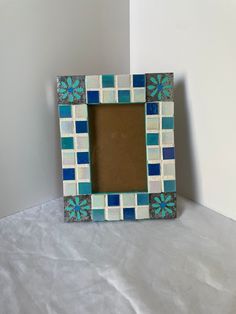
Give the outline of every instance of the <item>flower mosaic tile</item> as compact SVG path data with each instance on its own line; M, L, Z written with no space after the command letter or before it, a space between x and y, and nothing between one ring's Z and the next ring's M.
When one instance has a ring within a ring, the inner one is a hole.
M58 76L57 81L57 88L58 110L61 139L62 170L64 201L64 216L66 222L80 222L91 221L98 222L122 220L129 221L147 219L168 219L176 217L176 186L175 163L174 128L173 73L146 73L148 74L118 75L107 74L103 75L96 75ZM89 134L89 125L88 106L113 103L124 104L132 106L132 103L142 103L145 108L145 116L147 180L147 191L139 192L121 193L123 192L94 194L92 188Z

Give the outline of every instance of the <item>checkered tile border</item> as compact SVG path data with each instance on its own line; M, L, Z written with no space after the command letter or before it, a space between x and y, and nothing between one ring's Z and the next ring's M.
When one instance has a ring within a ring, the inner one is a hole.
M61 76L57 78L57 94L60 125L64 199L65 205L65 221L71 222L76 221L98 221L172 218L176 217L176 190L175 167L174 126L173 77L173 73L156 73L152 74L116 75L70 76ZM117 103L124 104L145 103L146 141L148 191L141 193L120 193L92 194L90 168L88 105L98 105L102 103Z

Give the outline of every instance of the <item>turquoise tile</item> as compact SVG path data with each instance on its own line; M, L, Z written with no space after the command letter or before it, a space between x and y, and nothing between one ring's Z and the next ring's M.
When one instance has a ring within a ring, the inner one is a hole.
M157 133L147 133L147 145L159 145L159 134Z
M121 103L130 103L130 90L118 90L118 102Z
M114 87L114 75L102 75L102 87L105 88L109 88Z
M98 221L103 221L105 220L104 209L94 209L92 212L92 220L95 221L100 222Z
M148 193L141 193L137 194L137 205L149 205L149 197Z
M174 180L165 180L164 183L164 191L167 192L176 192L176 181Z
M72 116L71 109L71 105L59 105L59 117L62 118L71 118Z
M73 137L65 137L61 138L61 149L72 149L74 148Z
M174 118L172 117L163 117L162 120L162 129L174 129Z
M80 183L78 184L79 190L79 194L91 194L91 183L83 182L85 183Z

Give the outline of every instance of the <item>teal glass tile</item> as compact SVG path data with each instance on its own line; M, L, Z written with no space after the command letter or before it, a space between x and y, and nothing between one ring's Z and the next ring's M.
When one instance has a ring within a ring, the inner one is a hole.
M114 75L102 75L102 87L105 88L109 88L114 87L115 83L114 85Z
M147 133L146 138L147 136L146 142L147 140L147 145L159 145L159 134L157 133Z
M121 103L130 103L130 90L118 90L118 102Z
M149 197L148 193L138 193L137 196L137 205L149 205Z
M92 220L95 221L100 222L98 221L103 221L105 220L104 209L94 209L92 212Z
M172 117L163 117L162 120L162 129L174 129L174 118Z
M72 116L71 109L71 105L59 105L59 117L62 118L71 118Z
M91 194L91 183L89 182L82 182L84 183L79 183L78 186L79 190L79 194Z
M61 139L61 149L74 149L73 137L64 137L62 138Z
M176 192L176 181L174 180L165 180L164 183L164 191L167 192Z

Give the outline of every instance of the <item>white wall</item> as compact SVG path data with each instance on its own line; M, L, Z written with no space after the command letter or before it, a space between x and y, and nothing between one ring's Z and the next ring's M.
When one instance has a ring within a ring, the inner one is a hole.
M57 118L57 109L55 99L55 76L60 74L129 73L129 0L66 0L0 0L0 103L1 107L0 140L1 145L0 156L0 217L62 195L62 190L58 123Z
M174 71L176 76L176 137L177 159L177 186L178 192L229 217L236 219L235 191L236 185L236 149L235 145L236 125L236 79L236 0L217 1L209 0L131 0L130 14L131 62L131 72L156 72Z

